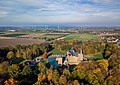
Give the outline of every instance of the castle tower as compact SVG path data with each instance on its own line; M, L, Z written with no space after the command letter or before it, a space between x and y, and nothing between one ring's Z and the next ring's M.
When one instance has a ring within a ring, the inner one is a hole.
M83 55L82 51L82 47L81 45L80 52L78 55L78 61L83 61Z
M82 49L82 45L80 49L80 54L83 54Z

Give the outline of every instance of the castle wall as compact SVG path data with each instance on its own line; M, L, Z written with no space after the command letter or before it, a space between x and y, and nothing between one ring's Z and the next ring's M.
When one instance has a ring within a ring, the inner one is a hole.
M57 60L55 61L57 61L59 65L62 65L63 64L62 59L63 58L59 57L55 59Z

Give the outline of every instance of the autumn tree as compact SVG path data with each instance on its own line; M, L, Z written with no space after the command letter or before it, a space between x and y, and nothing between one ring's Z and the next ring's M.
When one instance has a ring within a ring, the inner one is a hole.
M23 69L21 73L23 75L28 75L32 73L32 69L30 68L31 67L26 65Z
M15 58L15 54L11 51L9 51L7 55L7 58L10 59Z
M41 73L46 73L47 72L47 68L44 62L39 62L38 65L38 69L40 72Z
M47 52L43 52L45 53L41 56L45 59L47 58Z
M59 84L59 74L57 70L54 70L53 74L52 81L55 85Z
M4 62L0 64L0 74L2 75L3 74L7 74L9 72L7 70L9 66L9 62L8 61L4 61Z
M19 85L19 82L18 81L13 79L14 78L11 78L7 80L3 83L6 85Z
M16 57L19 58L21 57L22 59L22 55L19 50L17 53L16 51Z
M79 81L78 80L74 80L73 83L73 85L80 85Z
M65 75L61 75L59 79L59 85L67 85L67 80Z
M18 64L12 64L8 69L8 71L10 78L18 78L20 73L19 66Z

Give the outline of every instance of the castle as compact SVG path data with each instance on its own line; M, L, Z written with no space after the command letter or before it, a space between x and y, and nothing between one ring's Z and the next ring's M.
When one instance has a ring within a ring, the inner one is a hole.
M64 65L68 67L70 65L77 65L82 61L83 61L84 56L83 58L83 56L82 47L81 45L80 52L77 52L73 49L75 48L72 48L68 51L67 52L65 55L59 55L52 57L48 57L48 61L52 67L53 66L54 68L58 68L58 66L63 66ZM41 59L41 57L38 57L34 60L37 62L39 62Z
M71 50L70 49L67 53L67 55L63 64L66 65L66 64L73 65L78 65L82 60L83 62L83 57L82 48L81 46L80 52L75 52L75 51L72 47Z

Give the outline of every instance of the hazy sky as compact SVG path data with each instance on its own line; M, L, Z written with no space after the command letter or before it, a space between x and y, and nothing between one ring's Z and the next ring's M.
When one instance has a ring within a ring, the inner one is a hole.
M109 24L107 25L116 24L120 24L120 0L0 0L0 24L31 24L48 23L72 23L89 24Z

